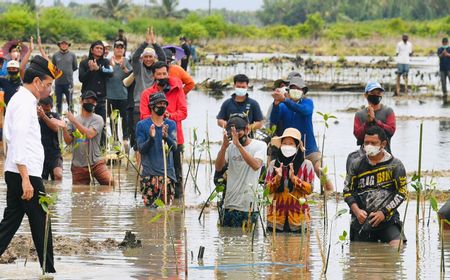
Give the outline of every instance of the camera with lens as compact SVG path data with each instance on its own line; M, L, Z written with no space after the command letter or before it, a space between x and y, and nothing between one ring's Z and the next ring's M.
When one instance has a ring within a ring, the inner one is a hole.
M283 87L279 89L281 93L283 93L285 95L289 93L289 88L285 86L286 87Z

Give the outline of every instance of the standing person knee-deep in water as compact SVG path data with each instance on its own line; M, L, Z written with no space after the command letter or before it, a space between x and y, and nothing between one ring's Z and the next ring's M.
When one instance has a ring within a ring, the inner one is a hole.
M391 140L396 130L396 118L393 109L386 105L381 103L384 93L384 89L379 82L368 82L365 88L364 96L367 100L368 106L355 113L354 122L354 128L353 133L356 138L359 149L349 154L347 158L346 168L347 172L353 160L365 154L363 146L366 130L372 126L377 126L383 129L387 137L387 144L385 148L387 152L392 154L391 149Z
M51 112L53 105L53 98L50 96L39 101L38 113L39 121L41 129L42 143L45 155L44 166L42 174L42 178L47 181L49 176L50 176L52 180L58 181L62 180L63 162L58 136L58 130L65 127L65 122L60 120L59 114L55 112Z
M223 141L222 145L216 159L215 170L222 170L228 162L226 189L226 193L224 203L224 210L223 225L233 227L241 227L245 221L249 221L249 210L251 206L256 209L256 193L258 186L261 169L266 161L266 154L267 146L265 142L258 140L249 138L250 128L247 118L242 113L230 116L227 125L227 132L224 132ZM251 216L251 222L255 224L258 213L254 211ZM232 142L230 143L230 137Z
M353 161L346 176L344 191L344 198L350 209L352 216L350 228L350 241L357 241L376 242L380 241L395 246L399 244L401 236L401 223L399 214L397 209L404 200L407 194L406 172L402 163L399 159L395 158L385 150L387 143L387 137L384 130L377 126L372 126L366 131L364 141L364 150L366 154Z
M272 144L279 149L276 158L269 163L266 179L266 185L269 189L270 194L273 194L273 198L276 202L276 213L273 205L269 206L267 218L267 225L272 230L276 219L276 229L280 231L295 232L301 231L303 223L304 229L310 221L309 205L306 202L307 195L311 194L313 189L313 184L315 176L312 162L304 158L304 148L301 139L301 134L296 128L287 128L281 137L273 137Z
M6 114L4 132L8 147L5 163L5 179L7 187L7 196L3 219L0 224L0 255L3 254L20 225L25 214L28 216L32 236L41 266L43 266L45 237L46 214L39 203L39 193L45 193L45 188L41 177L44 160L44 149L41 142L41 137L37 111L38 100L49 96L54 79L58 78L62 73L49 61L40 56L34 57L24 75L24 84L10 100ZM46 250L46 263L45 272L55 273L54 262L51 225L48 234L48 242Z
M95 113L94 113L97 102L97 95L93 92L89 90L81 94L82 104L81 114L75 117L71 112L67 112L66 115L70 123L63 133L64 140L67 145L72 144L72 168L71 166L73 184L81 184L88 185L91 183L91 179L96 178L101 185L105 185L114 184L111 174L102 158L100 143L102 132L104 128L103 118Z
M174 184L177 180L174 165L173 152L177 146L177 138L176 123L172 120L165 118L165 113L169 103L164 93L156 93L150 96L149 106L152 115L138 122L136 129L136 137L138 149L141 154L142 170L141 190L145 205L154 206L155 200L159 198L163 200L167 197L169 201L165 201L166 206L174 197ZM164 177L165 175L164 164L163 139L169 149L165 152L167 159L167 196L165 193L164 184Z

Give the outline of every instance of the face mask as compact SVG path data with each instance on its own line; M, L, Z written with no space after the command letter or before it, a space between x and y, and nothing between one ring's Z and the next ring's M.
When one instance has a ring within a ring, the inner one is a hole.
M381 147L377 146L369 145L365 145L364 148L365 151L367 156L371 156L371 157L375 156L379 154L381 150Z
M83 109L90 113L94 112L95 106L94 104L90 103L83 103L82 108L83 106Z
M165 115L164 114L166 111L166 107L161 107L155 106L153 109L155 113L159 116Z
M239 138L239 143L243 146L247 140L247 136L245 135Z
M381 102L382 96L373 95L369 95L368 94L367 99L371 104L377 105Z
M285 157L289 158L293 156L297 153L297 148L289 145L282 145L280 149L282 153Z
M8 76L9 74L10 78L17 78L19 76L19 72L12 71L8 71Z
M166 87L164 86L168 85L168 79L166 78L162 79L157 79L156 82L157 80L157 85L162 87Z
M235 88L235 92L236 96L240 96L241 97L246 95L247 93L247 88Z
M298 89L290 89L289 92L290 98L294 100L300 100L303 96L303 91Z

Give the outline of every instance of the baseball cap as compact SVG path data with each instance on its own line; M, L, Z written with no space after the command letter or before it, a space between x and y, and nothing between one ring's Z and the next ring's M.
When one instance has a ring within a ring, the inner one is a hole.
M149 106L153 107L154 106L158 103L161 102L165 102L167 106L168 104L168 102L166 97L164 93L160 92L151 95L150 99Z
M231 128L233 126L237 129L244 129L247 127L248 123L248 119L246 116L246 115L239 113L234 113L236 114L231 114L227 123L227 129Z
M85 92L81 94L81 98L84 100L85 99L92 98L96 100L97 100L97 96L96 93L90 90L89 90L85 91Z
M296 86L301 89L305 88L306 87L307 87L304 81L301 77L297 76L292 77L289 81L290 81L289 86L293 86L292 85Z
M365 88L365 93L367 93L375 89L379 89L384 92L385 91L384 89L379 82L368 82Z
M18 61L14 60L10 60L10 62L9 60L6 67L9 68L15 68L19 69L20 67L20 65Z

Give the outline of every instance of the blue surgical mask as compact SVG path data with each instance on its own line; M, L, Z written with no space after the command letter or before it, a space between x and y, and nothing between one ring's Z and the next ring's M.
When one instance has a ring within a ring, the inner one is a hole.
M247 88L235 88L235 94L238 96L245 96L247 93Z

